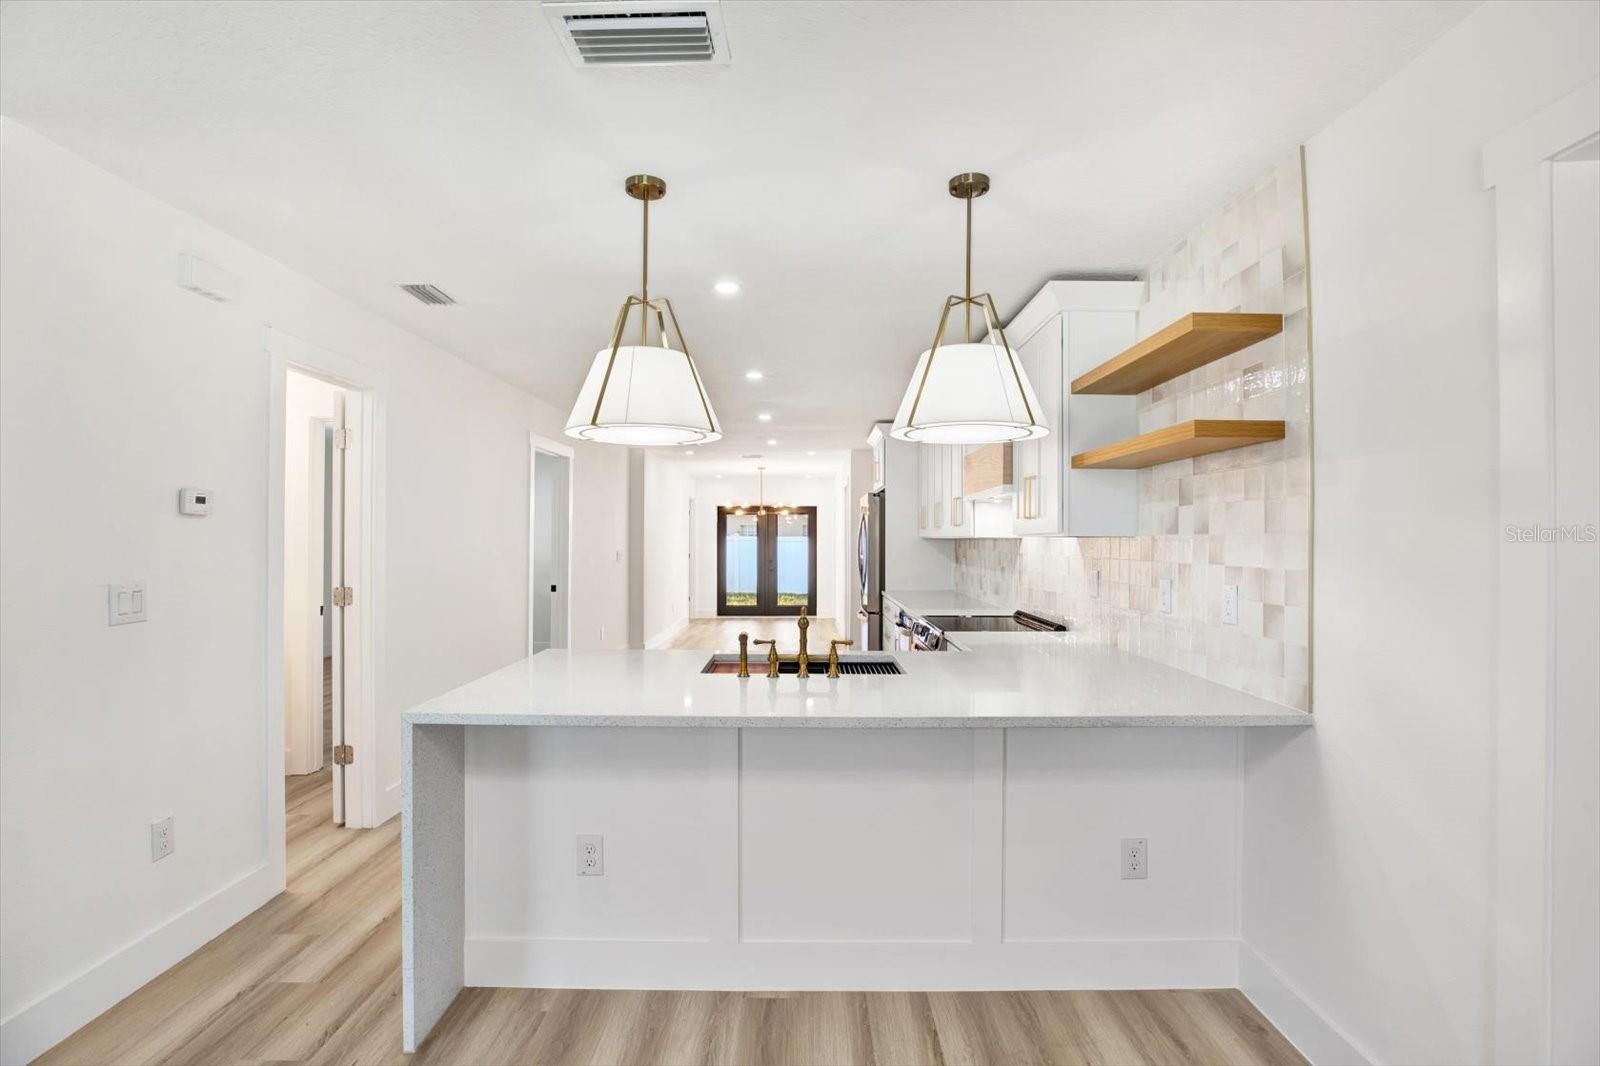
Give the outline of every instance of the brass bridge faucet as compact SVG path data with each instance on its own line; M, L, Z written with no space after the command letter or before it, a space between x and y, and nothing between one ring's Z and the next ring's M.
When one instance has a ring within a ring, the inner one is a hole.
M775 640L757 639L751 642L757 645L766 644L769 648L767 659L767 677L774 679L780 677L779 664L779 656Z
M797 657L797 676L801 678L809 678L808 630L810 625L805 606L802 606L798 620L799 642Z
M748 646L749 636L747 632L742 632L738 634L739 652L739 658L737 676L741 678L750 678L748 658Z
M853 639L832 639L829 643L828 664L826 676L831 679L836 679L840 677L840 665L838 653L838 648L842 646L848 647L853 645Z

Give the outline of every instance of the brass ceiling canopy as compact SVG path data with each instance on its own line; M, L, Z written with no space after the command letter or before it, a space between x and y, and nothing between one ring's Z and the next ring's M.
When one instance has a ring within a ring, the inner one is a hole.
M975 172L966 172L952 177L948 184L950 194L954 197L970 201L987 193L990 187L990 177L986 174Z
M666 193L666 184L664 179L649 174L636 174L627 178L625 182L625 190L630 197L646 202L662 199Z

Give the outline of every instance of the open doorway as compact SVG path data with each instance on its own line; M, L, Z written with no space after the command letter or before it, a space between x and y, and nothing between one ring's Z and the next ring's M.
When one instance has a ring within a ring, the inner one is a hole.
M291 834L322 822L346 823L348 744L345 737L346 607L350 599L347 567L355 553L347 550L347 529L353 525L347 503L350 490L357 482L348 464L358 411L344 387L293 368L286 370L284 423L283 590L283 706L286 823Z
M529 615L528 624L530 656L551 648L567 648L569 640L570 530L572 449L538 437L532 437L530 456Z

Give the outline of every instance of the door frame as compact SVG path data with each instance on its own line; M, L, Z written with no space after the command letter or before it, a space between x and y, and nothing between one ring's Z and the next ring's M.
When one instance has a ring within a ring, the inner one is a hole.
M1551 828L1553 819L1552 745L1554 741L1555 622L1556 580L1553 543L1517 543L1502 535L1498 554L1497 707L1494 734L1493 1004L1492 1059L1502 1062L1548 1062L1552 1046ZM1490 140L1482 149L1483 188L1493 194L1497 234L1499 414L1499 526L1553 525L1556 482L1553 406L1555 382L1552 169L1558 156L1600 133L1600 82L1590 82Z
M535 561L535 529L537 497L535 484L537 455L541 452L567 461L566 495L566 562L562 588L566 590L561 596L561 642L555 640L555 627L553 618L551 648L568 648L571 643L571 607L572 603L574 486L575 482L575 451L570 445L529 432L527 558L527 598L525 646L527 655L533 656L534 612L536 600L534 585Z
M356 663L345 663L345 740L356 748L358 758L346 775L346 825L354 829L379 825L399 808L399 781L380 789L377 707L382 698L377 667L384 648L383 608L385 603L384 450L388 376L377 368L265 324L262 343L268 375L269 411L267 440L266 619L266 807L270 860L279 889L286 883L286 839L283 744L284 726L284 529L286 386L290 367L344 388L363 428L355 503L360 529L354 544L361 555L354 573L355 607L360 613L357 640L345 650Z
M781 617L800 614L800 608L788 609L781 608L775 603L762 605L760 591L763 580L760 570L761 542L766 539L760 531L760 521L770 518L775 524L778 514L774 511L761 515L750 515L748 509L719 505L716 520L717 568L715 613L720 617L760 616ZM756 605L749 608L730 608L726 606L726 520L729 516L740 517L736 512L742 511L749 517L756 517L758 522L758 588ZM806 514L809 520L808 555L808 602L804 609L812 616L816 616L818 601L818 581L817 564L820 533L818 526L818 507L814 505L787 507L788 512ZM776 598L775 558L774 559L773 594ZM772 537L774 552L776 548L776 537Z

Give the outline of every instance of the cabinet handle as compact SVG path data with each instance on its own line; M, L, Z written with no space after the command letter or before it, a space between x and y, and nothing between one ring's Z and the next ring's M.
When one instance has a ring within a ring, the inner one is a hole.
M1035 487L1038 479L1038 475L1030 475L1024 478L1024 518L1029 519L1036 519L1038 515Z
M951 502L951 525L960 527L963 523L963 514L962 499L959 497L952 497Z
M926 514L927 508L924 506L919 506L919 519L918 521L919 529L925 529L927 524L926 519Z
M939 528L943 526L943 501L935 504L933 510L933 524L935 528Z

